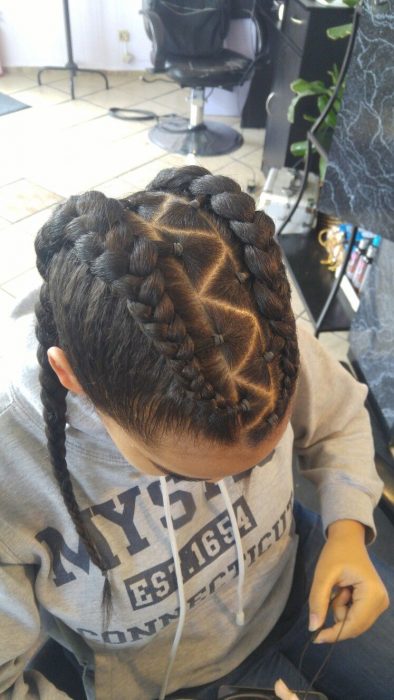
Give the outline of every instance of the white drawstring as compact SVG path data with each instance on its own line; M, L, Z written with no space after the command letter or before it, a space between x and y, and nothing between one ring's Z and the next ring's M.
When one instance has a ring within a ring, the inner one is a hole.
M165 700L165 696L169 679L176 655L182 634L186 615L186 604L184 590L183 580L180 561L173 524L171 514L170 505L166 481L166 477L160 477L160 482L163 499L163 503L173 559L174 561L176 578L178 591L180 612L177 628L170 654L165 678L161 688L159 700Z
M236 622L238 626L243 626L245 621L243 606L243 591L245 576L245 566L242 545L241 538L233 506L229 496L227 488L223 479L217 483L220 489L230 518L231 524L236 546L238 561L238 587L237 591L238 597L238 610L236 614Z

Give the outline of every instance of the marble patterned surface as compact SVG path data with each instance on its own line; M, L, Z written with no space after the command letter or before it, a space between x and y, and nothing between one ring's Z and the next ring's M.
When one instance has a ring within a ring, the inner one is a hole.
M394 295L394 242L382 239L377 258L373 264L360 299L360 305L351 325L349 340L351 352L358 362L371 391L381 410L388 427L393 442L394 440L394 306L392 302Z
M330 150L326 175L319 203L319 210L337 216L343 221L350 222L394 240L394 42L394 0L387 0L377 6L373 0L366 0L363 7L346 79L346 84L342 107L339 115Z

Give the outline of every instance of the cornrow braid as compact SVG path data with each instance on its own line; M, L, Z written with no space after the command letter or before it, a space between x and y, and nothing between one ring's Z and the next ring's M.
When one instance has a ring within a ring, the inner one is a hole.
M291 291L286 275L279 246L274 239L275 228L272 220L262 211L255 212L255 201L247 194L242 192L238 184L226 176L214 176L205 169L198 166L190 166L179 169L168 169L161 171L148 187L148 191L156 192L162 190L200 198L206 208L221 219L228 220L229 227L240 243L243 250L243 260L252 279L252 288L257 307L265 326L266 346L262 356L265 361L271 363L277 357L280 372L279 387L275 408L266 417L263 425L258 425L250 434L251 440L257 442L266 435L270 427L274 426L284 414L295 388L299 364L299 357L295 321L290 304ZM237 272L237 278L241 275L248 277L247 273Z
M184 323L175 310L172 302L165 290L165 283L162 273L157 267L158 251L154 241L141 237L136 238L134 246L128 260L121 253L117 254L98 248L93 234L89 234L78 241L75 246L75 251L79 260L88 265L91 274L101 278L109 285L116 294L125 297L128 311L142 331L168 361L174 371L179 375L188 391L198 399L213 401L213 407L224 398L214 394L213 387L203 378L197 359L194 354L194 344L187 332Z

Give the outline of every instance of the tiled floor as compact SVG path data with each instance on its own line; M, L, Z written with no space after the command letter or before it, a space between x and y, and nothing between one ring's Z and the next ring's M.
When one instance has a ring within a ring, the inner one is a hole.
M150 110L160 114L176 111L184 115L188 113L188 92L169 81L142 83L140 72L109 74L110 90L105 90L101 76L79 74L76 80L76 99L72 101L69 94L69 82L64 73L49 70L42 75L44 86L37 86L35 69L18 70L0 77L0 91L7 93L32 107L0 117L0 136L2 156L0 162L0 318L5 322L14 299L40 280L35 265L33 243L36 232L49 215L52 207L72 194L89 189L98 189L110 196L118 197L144 187L161 168L196 161L214 172L232 176L244 187L255 182L257 198L264 181L260 168L265 130L243 129L244 145L231 155L194 159L167 153L150 142L148 134L151 123L116 120L107 113L110 106L131 107ZM347 355L347 334L322 334L321 340L334 355L342 359ZM294 310L308 328L314 332L295 289L293 295ZM219 120L239 128L239 119L235 117L208 117ZM0 340L0 357L5 350Z

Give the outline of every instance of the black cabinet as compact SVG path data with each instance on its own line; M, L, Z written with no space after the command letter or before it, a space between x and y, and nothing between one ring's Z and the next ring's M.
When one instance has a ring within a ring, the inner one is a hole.
M273 17L272 8L268 13L263 6L259 9L265 16L270 45L270 59L273 69L273 77L271 90L265 101L266 119L266 129L262 169L266 175L271 167L293 166L297 160L290 154L290 145L295 141L304 140L309 124L303 118L303 114L313 112L314 101L306 98L297 107L294 124L289 124L287 117L288 107L294 95L290 88L290 83L299 77L309 80L329 80L327 73L335 63L340 67L345 53L347 40L332 41L326 35L327 28L351 21L353 11L348 8L332 7L308 0L289 0L283 7L283 20Z

